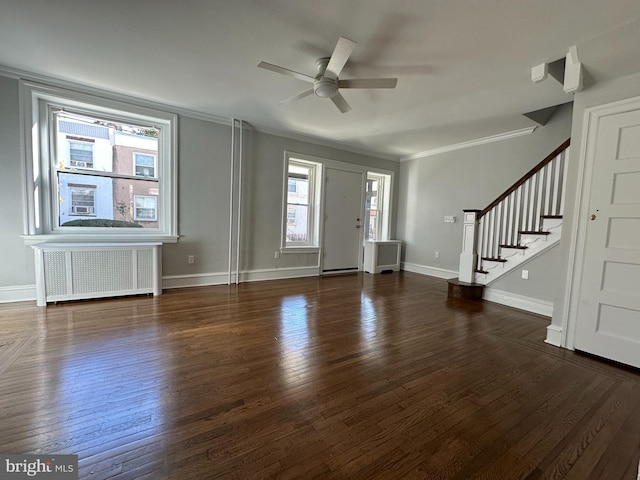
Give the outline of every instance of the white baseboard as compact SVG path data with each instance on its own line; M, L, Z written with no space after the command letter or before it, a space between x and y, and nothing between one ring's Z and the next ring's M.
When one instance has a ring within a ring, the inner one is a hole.
M547 335L545 340L545 344L546 343L559 347L561 346L562 336L562 328L558 326L552 325L547 326Z
M459 272L435 267L426 266L405 262L401 263L401 264L401 270L403 270L411 272L445 279L457 278Z
M318 266L313 266L311 267L300 267L280 268L270 269L254 270L240 273L240 280L243 282L247 282L271 280L307 277L316 276L320 276L320 270Z
M0 303L5 303L25 301L32 301L36 300L36 285L24 285L20 286L0 287Z
M285 268L265 269L240 272L240 282L246 282L263 281L281 279L306 277L319 275L319 269L316 265L312 267L297 267ZM162 285L163 289L168 289L227 284L229 275L225 272L214 273L185 275L164 276L162 280ZM231 281L235 283L235 273L231 275Z
M494 289L486 286L484 290L483 299L485 300L523 310L549 317L551 317L553 312L553 302L549 302L504 291Z
M201 286L219 285L227 283L227 273L209 273L205 274L194 274L182 275L162 276L162 288L165 289L181 288Z

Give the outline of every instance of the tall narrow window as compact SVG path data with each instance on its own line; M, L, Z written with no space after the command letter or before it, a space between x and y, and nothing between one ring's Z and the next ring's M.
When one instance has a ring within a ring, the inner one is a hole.
M319 244L318 236L319 184L321 168L321 164L296 157L288 157L286 165L284 217L283 222L283 247L310 247L317 248Z
M388 238L388 218L391 177L390 175L369 172L367 176L366 189L365 220L365 241L383 240Z
M288 218L286 235L287 243L305 245L307 245L311 236L310 228L311 224L309 221L311 216L310 205L310 182L313 167L290 163L289 167L288 178L287 218Z

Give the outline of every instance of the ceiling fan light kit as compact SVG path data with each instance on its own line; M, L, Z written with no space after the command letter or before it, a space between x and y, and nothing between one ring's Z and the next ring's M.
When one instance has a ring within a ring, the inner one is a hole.
M265 62L259 62L258 67L298 79L307 82L313 83L313 88L304 91L278 103L281 104L295 102L313 93L320 98L330 98L336 107L344 114L352 109L338 90L348 88L395 88L397 84L397 78L352 79L340 80L338 77L357 43L344 37L340 37L333 52L331 57L324 57L316 60L317 73L314 77L282 67Z

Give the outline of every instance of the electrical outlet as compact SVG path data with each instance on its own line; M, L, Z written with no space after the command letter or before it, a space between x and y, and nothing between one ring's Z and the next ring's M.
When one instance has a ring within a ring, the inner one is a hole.
M440 253L441 252L437 251L435 253L435 259L439 259L440 257Z
M193 255L189 255L187 260L188 262L188 264L194 264L195 262L195 256Z
M529 278L529 274L528 270L522 270L522 279L528 280Z
M447 223L455 223L456 221L456 217L454 216L445 216L444 218L444 222Z
M275 251L274 256L275 259L279 259L280 257L280 251Z

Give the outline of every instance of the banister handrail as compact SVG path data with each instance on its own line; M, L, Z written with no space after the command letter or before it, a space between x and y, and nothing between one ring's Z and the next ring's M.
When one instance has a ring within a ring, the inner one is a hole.
M570 144L570 138L569 138L528 172L508 189L480 212L476 218L480 219L493 208L515 191L530 178L544 167L560 154L568 148Z

